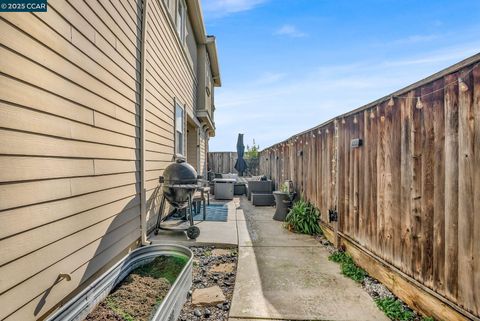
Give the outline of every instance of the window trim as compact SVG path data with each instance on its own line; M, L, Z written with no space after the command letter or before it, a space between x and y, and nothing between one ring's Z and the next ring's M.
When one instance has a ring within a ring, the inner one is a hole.
M180 39L180 42L185 46L187 33L186 26L187 12L187 8L185 0L177 0L175 13L176 15L175 21L176 23L176 30ZM179 18L180 16L180 22L179 20L178 22Z
M174 153L176 157L184 157L185 155L185 114L186 106L181 104L175 97L174 102ZM177 141L177 108L181 110L182 118L182 126L181 131L178 131L182 135L181 148L178 148ZM179 149L181 149L181 153L180 151Z

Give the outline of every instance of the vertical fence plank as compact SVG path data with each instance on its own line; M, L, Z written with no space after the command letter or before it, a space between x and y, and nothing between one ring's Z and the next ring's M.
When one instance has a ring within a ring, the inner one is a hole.
M471 75L465 75L460 71L460 75L467 86L466 90L459 90L459 98L458 111L459 121L458 140L459 178L458 223L458 242L458 300L462 306L467 307L474 306L473 267L473 235L474 207L472 195L473 195L473 182L475 169L473 168L474 154L474 130L472 98L472 89ZM475 290L479 291L478 284Z
M456 301L458 288L458 224L458 94L458 86L455 82L458 77L456 74L445 76L445 83L449 84L445 89L445 187L445 241L446 245L445 262L445 280L446 296L453 301Z
M374 117L371 122L371 129L370 138L371 143L369 146L369 151L370 155L369 166L370 175L369 180L371 185L370 208L370 216L371 220L370 224L371 236L371 244L370 248L376 252L378 252L379 247L378 244L378 223L378 208L377 204L378 192L377 177L378 173L377 162L378 149L377 151L378 139L378 133L379 115L378 106L372 110Z
M370 132L371 120L369 117L369 111L364 111L363 116L363 145L364 153L361 166L361 170L363 173L363 177L361 183L362 197L362 201L361 218L360 223L363 227L363 237L366 241L363 243L366 245L370 244L369 239L371 234L370 227L370 204L371 186L367 182L371 181L368 179L370 175L369 164L370 155L369 151L370 143Z
M433 235L433 289L444 295L445 257L445 167L445 125L443 99L444 101L443 92L444 81L443 79L436 81L433 85L433 95L434 127L434 188Z
M389 232L393 240L393 246L392 261L395 266L399 268L401 267L402 256L401 249L401 221L402 217L401 208L401 185L397 183L401 181L401 136L402 138L401 111L398 100L394 100L394 106L390 106L392 115L392 123L390 145L390 154L391 158L390 162L392 177L391 176L392 186L392 196L391 201L392 201L390 218L392 226Z
M338 216L338 228L340 232L345 232L344 228L345 208L345 179L346 175L345 170L345 153L344 149L345 133L341 120L337 121L338 131L338 145L337 149L338 157L337 155L338 186L337 190L338 192L337 198L338 210L337 208Z
M421 242L422 246L421 269L421 277L424 283L430 287L433 287L433 215L434 207L433 202L434 194L434 143L435 139L434 130L434 119L433 98L432 93L434 85L430 84L421 88L421 94L424 98L423 99L424 106L423 111L424 119L422 131L422 204L422 227Z
M385 244L384 249L384 256L387 261L391 263L393 256L393 213L394 200L393 179L394 162L393 161L392 149L393 117L393 112L392 114L393 107L389 107L387 103L382 106L385 114L385 120L383 124L383 141L382 141L384 157L383 156L384 166L384 210L383 215L384 219L383 223L384 229L384 240Z
M401 222L401 240L402 270L412 276L412 246L412 202L411 193L413 182L412 178L413 176L413 123L414 93L412 90L405 98L400 100L401 116L401 196L402 219Z
M474 121L474 154L475 152L474 161L474 192L473 196L474 204L474 213L475 213L473 225L473 241L474 239L473 246L474 274L472 285L476 288L475 297L475 304L474 313L480 316L480 291L478 291L478 286L480 283L480 216L480 149L480 66L477 64L472 73L473 79L473 99Z
M377 187L378 191L377 198L377 222L378 244L378 250L382 258L385 258L385 201L386 179L385 156L385 125L386 119L385 114L385 110L383 106L379 106L378 110L379 114L377 152Z
M350 193L352 185L352 180L351 178L352 172L350 164L351 164L351 159L350 138L351 140L350 119L344 119L345 123L344 127L345 133L344 149L345 151L345 170L346 174L344 180L345 178L345 213L344 211L345 226L344 226L347 233L351 234L352 224L351 220L352 214L352 209L353 199Z
M363 148L355 148L355 161L354 168L355 172L354 183L354 191L355 203L354 207L355 219L354 223L355 229L355 234L357 238L361 244L365 244L363 237L361 233L360 218L360 212L362 208L362 199L361 195L362 191L360 188L360 184L362 177L361 165L362 159L362 154ZM363 117L361 112L357 116L357 122L355 125L355 139L360 139L363 137L361 132L361 128L363 128Z
M413 176L412 203L412 264L413 276L419 281L421 278L422 238L422 177L422 146L423 140L422 136L423 132L423 123L424 111L416 106L413 109ZM422 93L418 89L414 92L417 97Z

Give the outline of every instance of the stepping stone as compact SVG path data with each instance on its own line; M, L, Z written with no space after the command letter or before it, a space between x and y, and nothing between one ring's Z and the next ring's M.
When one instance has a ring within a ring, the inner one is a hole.
M225 249L215 249L213 250L212 251L212 256L218 257L225 256L229 255L231 252L231 250Z
M213 306L220 303L223 303L226 299L221 288L217 286L201 289L195 289L192 295L192 305L197 306Z
M223 263L216 266L213 266L210 270L211 273L229 273L233 272L235 268L235 264L233 263Z

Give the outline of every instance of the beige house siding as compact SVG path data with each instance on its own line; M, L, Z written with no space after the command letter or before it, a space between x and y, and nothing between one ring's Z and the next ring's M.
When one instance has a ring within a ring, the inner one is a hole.
M140 235L140 86L141 1L123 0L114 5L109 1L77 1L49 0L48 13L0 13L0 207L0 320L34 320L42 318L67 297L89 282L94 275L120 258L126 251L137 246ZM147 206L149 228L155 223L158 199L158 178L172 159L174 148L174 100L179 101L193 118L197 101L195 67L185 45L180 42L162 1L152 0L149 4L146 61L145 143ZM70 282L57 277L64 272L71 275Z
M187 20L187 38L186 36L187 47L193 70L196 72L197 68L197 45L190 20Z
M5 46L0 49L0 69L3 74L0 79L0 138L1 181L8 184L0 184L0 266L1 320L33 320L40 317L128 247L134 246L140 236L138 150L138 103L136 92L138 81L138 36L132 10L127 1L115 6L108 2L75 2L75 7L64 1L49 1L49 13L28 14L18 13L2 14L0 22L0 42ZM71 281L57 279L60 273L71 274Z
M193 118L196 99L196 78L187 50L187 44L181 43L170 15L163 3L159 1L150 1L147 33L147 80L146 89L147 93L146 116L146 183L148 206L147 217L149 228L153 227L156 219L158 208L158 177L162 174L165 167L173 161L174 147L174 121L175 101L184 107L186 114ZM187 123L185 118L185 139L184 144L185 150L187 145L186 138Z
M188 123L187 130L187 162L194 167L197 171L198 173L199 169L199 150L198 146L199 142L199 137L198 133L199 129L194 125L190 123Z
M204 130L200 130L199 145L199 152L200 158L199 162L200 166L199 171L199 175L201 175L205 178L207 178L207 167L206 165L208 148L207 150L208 135L207 135Z

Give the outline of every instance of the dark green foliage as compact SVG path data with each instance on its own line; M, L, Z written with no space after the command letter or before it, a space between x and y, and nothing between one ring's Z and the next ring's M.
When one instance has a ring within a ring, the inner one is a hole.
M286 218L285 227L292 231L299 233L307 234L312 235L316 235L321 233L321 229L318 222L319 216L319 211L310 203L303 200L299 200L293 204L293 206Z
M397 299L391 298L385 298L381 299L376 299L375 301L380 310L381 310L391 319L397 321L409 321L413 320L415 316L413 312L409 310L404 308L402 302ZM427 318L423 320L428 320Z
M187 262L188 260L187 256L177 255L170 256L159 256L153 261L134 270L131 274L137 274L143 276L149 276L157 279L160 278L164 278L168 280L170 284L173 284Z
M350 278L359 283L363 281L366 275L367 275L365 271L357 266L353 260L350 255L342 251L336 251L329 256L329 260L341 264L341 270L344 275Z

